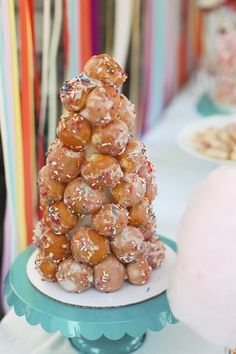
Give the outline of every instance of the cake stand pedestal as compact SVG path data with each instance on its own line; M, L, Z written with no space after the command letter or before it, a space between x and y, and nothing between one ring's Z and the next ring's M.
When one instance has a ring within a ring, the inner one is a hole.
M132 352L140 347L144 341L147 329L154 331L160 331L168 324L173 324L177 322L170 310L166 294L165 292L153 298L137 304L122 307L108 308L90 308L68 305L52 299L43 294L34 287L28 279L26 271L27 260L35 249L32 245L19 255L14 262L5 281L4 292L7 298L8 305L13 306L17 316L24 316L29 324L34 325L40 324L45 331L52 333L59 331L70 340L71 344L82 354L119 354ZM161 237L164 242L175 251L177 245L171 240Z

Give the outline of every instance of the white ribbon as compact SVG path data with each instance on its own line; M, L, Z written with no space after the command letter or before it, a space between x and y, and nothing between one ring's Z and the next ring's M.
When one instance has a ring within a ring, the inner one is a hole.
M48 96L48 62L49 54L50 32L50 27L51 5L51 0L44 0L43 7L43 23L42 46L42 64L41 87L41 98L40 113L39 132L43 137L44 135L44 131L46 119L47 98Z
M133 0L115 0L115 18L114 39L114 43L113 56L124 69L126 64L129 47L131 29L132 17L133 4Z
M55 137L57 121L58 117L57 116L57 97L58 93L57 86L57 57L60 39L61 30L62 24L62 0L54 0L54 19L52 28L52 32L50 48L49 65L49 109L48 120L49 118L48 125L49 129L48 130L48 146Z

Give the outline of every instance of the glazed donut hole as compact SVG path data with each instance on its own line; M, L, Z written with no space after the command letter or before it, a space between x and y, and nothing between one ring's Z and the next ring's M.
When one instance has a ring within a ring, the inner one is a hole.
M87 62L84 67L84 73L91 78L99 81L104 84L111 84L116 86L117 87L121 86L127 78L127 74L123 71L121 67L113 58L106 54L99 54L101 55L96 55L91 57Z
M139 228L141 231L145 239L147 240L155 236L156 230L156 220L155 216L153 212L151 212L149 218L148 222L144 224L139 226Z
M81 293L89 288L93 283L93 271L92 267L87 264L76 261L71 257L61 262L56 273L56 277L59 284L63 289L69 292Z
M113 252L120 262L124 263L128 263L136 261L141 255L145 254L145 245L144 238L141 231L137 228L133 226L126 226L121 233L112 238L110 245Z
M165 247L162 241L157 237L153 237L146 241L146 256L149 263L153 270L154 269L159 268L162 264L165 258Z
M129 282L134 285L143 285L147 283L150 280L151 274L152 269L147 260L144 256L138 259L134 262L127 265L126 269Z
M54 232L58 234L62 234L68 232L73 229L76 225L78 221L79 217L71 213L66 206L63 201L59 201L61 202L56 202L49 206L47 208L44 214L44 218L45 222Z
M146 181L146 185L148 186L155 181L155 172L153 164L150 161L146 160L145 161L143 165L139 171L138 173L140 177L144 178Z
M121 94L120 97L120 103L118 111L118 118L126 124L128 128L132 131L134 128L136 116L135 110L135 106L131 103L125 95Z
M149 198L144 197L141 201L136 204L128 209L129 213L129 224L133 226L137 226L145 224L149 221L150 217L150 203L148 199Z
M36 223L35 228L33 231L32 243L38 248L42 247L41 246L41 238L44 233L49 230L49 228L47 224L45 223L43 219L41 219Z
M38 188L40 197L44 199L46 203L49 202L58 201L63 199L63 196L66 185L63 183L52 178L50 174L50 170L48 166L43 166L40 170L38 174Z
M49 258L45 258L42 254L41 252L38 252L35 263L36 268L41 276L43 280L52 281L56 281L56 274L58 263Z
M91 220L91 224L94 230L101 235L109 237L114 236L122 232L125 227L127 226L128 222L128 211L124 208L118 204L112 203L106 203L96 212L92 216Z
M44 213L46 211L47 207L53 204L54 202L55 201L50 201L46 198L40 195L39 196L39 209Z
M129 131L127 125L123 121L119 120L115 120L103 126L98 127L93 130L92 139L91 141L94 147L103 154L107 154L112 156L116 156L122 153L126 147L129 139Z
M117 89L112 86L104 86L100 87L96 87L90 94L87 99L86 104L86 114L89 120L92 125L96 125L100 124L103 125L108 123L112 121L117 115L117 111L119 107L120 101L120 96Z
M77 113L66 113L60 117L57 129L57 135L64 145L68 146L70 149L80 151L84 149L89 142L91 138L91 129L90 124L87 119L83 117Z
M124 281L126 277L126 270L123 264L119 262L117 258L115 256L111 255L105 259L105 260L98 264L94 266L94 285L96 289L102 292L106 292L107 293L116 291L122 287L124 283Z
M70 242L69 237L65 234L58 235L54 234L51 230L46 230L41 236L39 240L38 247L40 249L41 253L45 258L49 258L55 262L61 262L63 259L67 258L70 252Z
M81 174L85 181L94 188L97 189L109 188L115 186L120 180L123 176L123 174L119 164L114 158L108 155L98 154L92 154L87 160L82 167Z
M148 199L150 203L154 200L157 195L157 186L154 178L151 183L152 184L150 184L146 187L146 191L145 195Z
M131 207L138 203L144 196L146 192L146 184L144 179L135 174L126 174L115 187L111 189L111 193L114 201L122 206L126 208Z
M137 140L133 139L131 139L128 143L123 153L117 157L117 159L122 169L125 173L138 173L138 172L141 168L145 162L146 158L146 151L144 145L144 144Z
M145 179L146 183L146 191L145 195L148 199L150 204L153 200L154 200L157 194L157 187L155 179L155 171L153 165L150 161L146 160L145 162L139 171L139 176Z
M87 215L92 214L100 208L106 201L106 197L103 191L94 189L90 186L80 177L75 179L67 185L64 195L64 203L72 213L79 214L83 214Z
M57 138L50 146L48 152L47 161L47 165L49 168L50 174L52 178L61 182L69 182L79 175L85 156L84 152L71 150L67 147Z
M87 263L93 265L97 264L103 261L106 257L110 251L109 247L109 243L107 239L88 227L89 226L82 226L77 228L77 229L73 235L71 241L71 248L72 254L75 260L81 262Z
M67 111L72 112L78 112L84 108L86 104L86 100L88 96L88 95L96 86L96 84L89 78L84 75L80 75L70 80L65 81L60 89L60 98L62 103Z

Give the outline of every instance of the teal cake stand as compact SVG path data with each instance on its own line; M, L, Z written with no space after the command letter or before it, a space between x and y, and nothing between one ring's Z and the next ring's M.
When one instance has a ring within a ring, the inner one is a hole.
M19 255L14 262L5 281L4 292L7 298L8 305L13 306L17 316L24 316L29 324L34 325L40 324L45 331L52 333L59 331L70 340L71 344L82 354L119 354L132 352L140 347L144 341L147 329L154 331L160 331L168 324L173 324L177 322L171 312L165 292L158 296L144 302L123 307L100 309L102 308L85 308L61 303L46 296L33 287L28 279L26 271L27 261L35 248L32 245ZM176 244L167 238L161 237L166 244L176 251Z

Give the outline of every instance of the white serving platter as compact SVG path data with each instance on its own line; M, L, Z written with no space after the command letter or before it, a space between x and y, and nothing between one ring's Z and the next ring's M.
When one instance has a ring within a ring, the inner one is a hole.
M176 256L175 252L165 244L166 250L166 257L162 265L159 269L152 271L152 275L150 280L146 285L136 286L130 284L126 281L121 289L113 293L103 293L98 291L94 288L91 288L81 293L70 293L61 288L57 282L50 282L43 280L39 273L35 267L35 260L37 251L33 252L27 263L27 274L30 281L34 287L47 296L63 303L76 306L96 308L107 308L125 306L142 302L161 294L168 288L169 273L174 263Z

